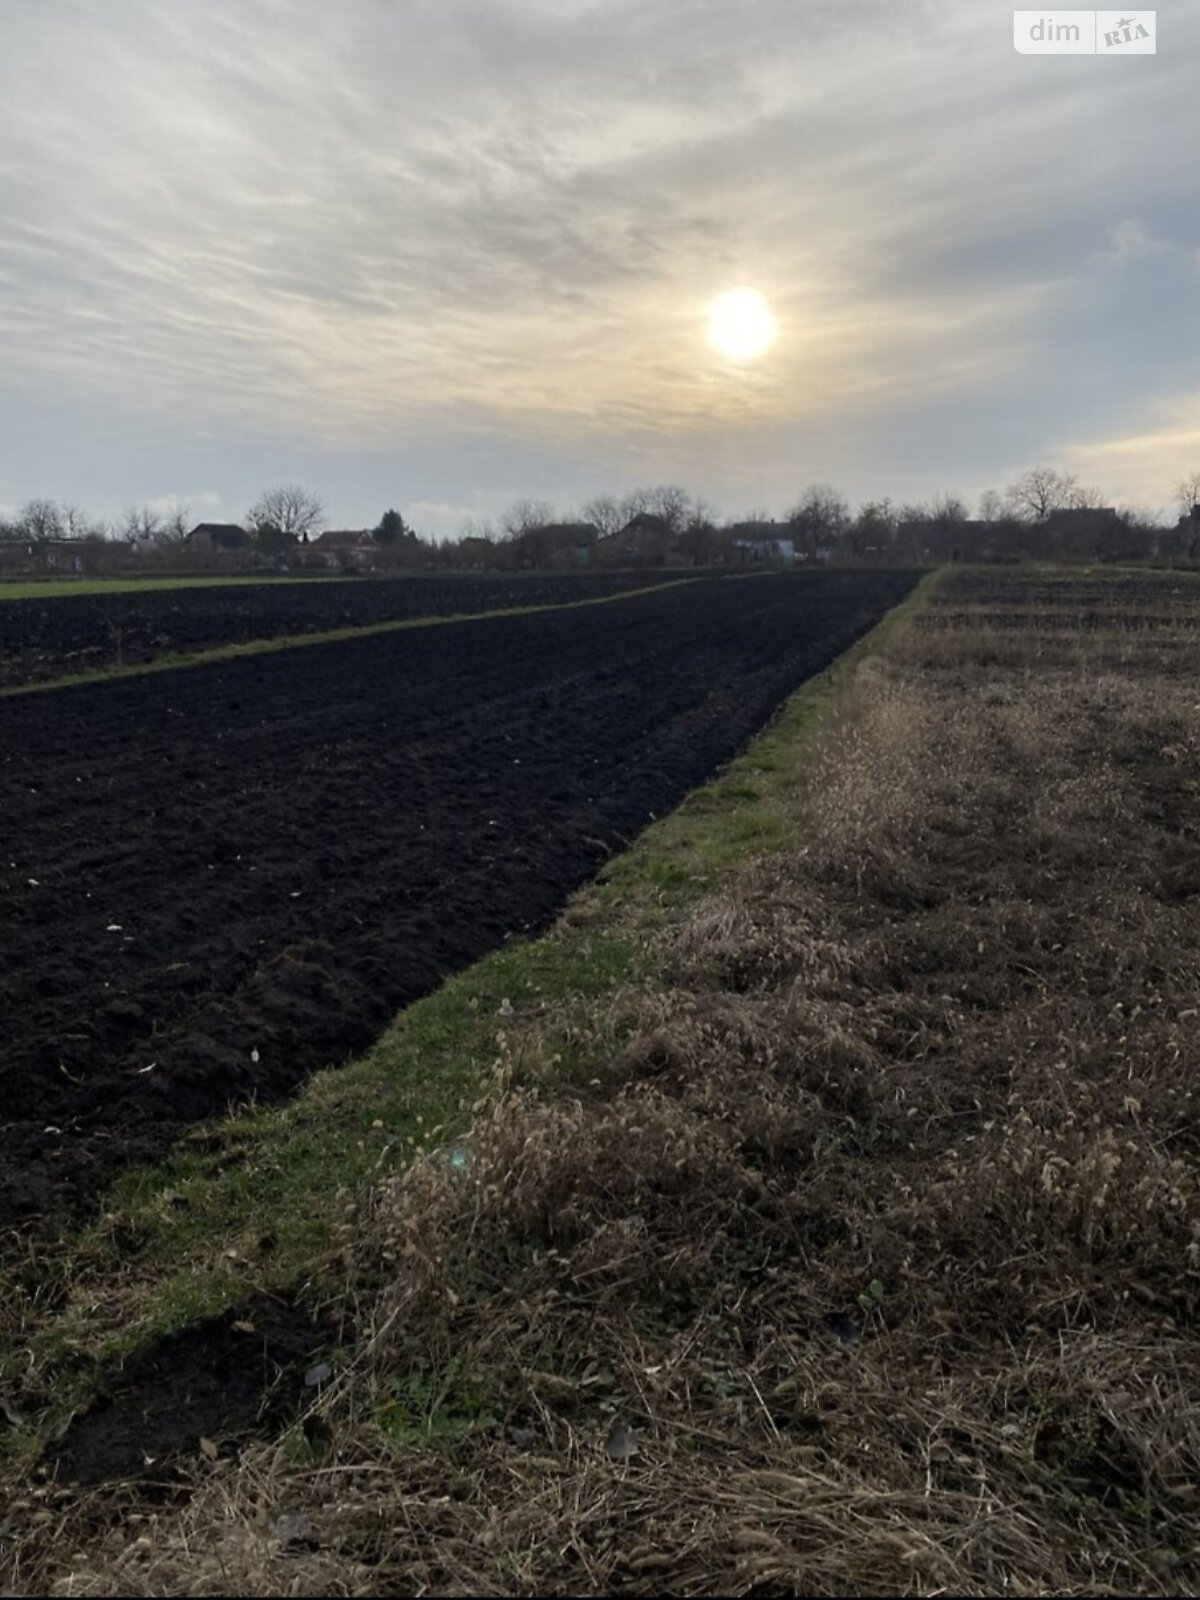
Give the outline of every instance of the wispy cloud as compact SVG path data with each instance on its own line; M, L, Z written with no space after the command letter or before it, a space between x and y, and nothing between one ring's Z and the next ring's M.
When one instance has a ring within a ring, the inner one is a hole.
M213 490L188 493L169 493L152 498L147 503L148 509L164 517L169 517L182 512L210 516L224 507L222 496Z
M818 454L858 461L856 488L903 469L950 481L959 470L989 478L1050 438L1065 448L1106 430L1118 435L1173 380L1164 340L1119 339L1120 381L1095 382L1106 336L1099 317L1126 303L1104 274L1186 267L1150 319L1157 328L1186 315L1197 244L1191 159L1199 125L1182 16L1170 52L1124 64L1017 58L991 0L956 5L770 0L734 7L711 0L348 0L336 9L316 0L207 0L203 7L165 7L150 0L12 0L0 12L0 408L59 403L162 436L166 482L210 474L224 440L291 441L320 454L324 471L365 452L403 454L408 474L433 451L450 453L416 485L419 498L455 506L497 482L450 485L455 451L467 475L497 439L540 455L545 482L584 481L588 454L624 474L651 462L710 462L709 493L742 492L710 463L742 450L773 497ZM738 281L761 287L778 311L782 335L772 359L751 370L719 362L700 339L707 299ZM989 416L995 449L976 465L946 447L957 414ZM911 439L903 463L886 446L888 418ZM184 458L206 439L212 448L199 466Z

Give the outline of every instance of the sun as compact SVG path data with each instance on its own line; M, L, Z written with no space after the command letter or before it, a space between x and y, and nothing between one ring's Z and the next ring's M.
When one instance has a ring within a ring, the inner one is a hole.
M777 323L764 296L755 289L737 288L721 294L710 306L707 337L713 348L730 360L749 360L764 354L773 344L777 335Z

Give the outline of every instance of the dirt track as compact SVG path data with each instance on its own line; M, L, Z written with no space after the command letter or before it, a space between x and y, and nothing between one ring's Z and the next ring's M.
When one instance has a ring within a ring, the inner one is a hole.
M5 1017L0 1225L75 1216L120 1165L160 1155L187 1125L253 1093L263 1100L286 1095L312 1070L362 1050L396 1010L509 935L542 925L603 857L731 757L789 691L847 647L913 584L914 574L875 572L715 580L579 612L550 612L378 636L0 703L0 809L6 828L0 863L0 999Z

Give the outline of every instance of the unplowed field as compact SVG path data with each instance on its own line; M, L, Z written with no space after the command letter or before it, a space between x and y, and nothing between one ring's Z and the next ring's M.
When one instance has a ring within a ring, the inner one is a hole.
M5 1021L0 1107L0 1225L75 1215L122 1163L158 1156L190 1124L240 1099L283 1097L312 1070L363 1050L395 1011L508 936L542 925L606 855L729 759L791 690L834 658L911 588L913 573L819 573L705 581L584 610L550 611L385 634L0 702L0 1005Z
M0 604L0 687L20 685L117 665L140 663L165 655L190 652L258 639L314 633L427 616L450 616L593 599L651 585L682 574L564 574L560 575L470 575L251 584L31 598Z

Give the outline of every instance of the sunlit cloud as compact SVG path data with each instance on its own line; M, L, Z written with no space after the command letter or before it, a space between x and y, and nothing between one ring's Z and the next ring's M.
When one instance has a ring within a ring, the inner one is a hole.
M519 461L529 493L688 462L712 463L699 488L723 501L751 491L786 496L797 470L853 461L852 493L895 481L988 480L1014 463L1134 429L1138 410L1179 385L1169 319L1187 317L1197 278L1191 161L1200 119L1189 85L1187 22L1176 18L1175 48L1099 85L1094 62L1053 79L1013 52L989 0L895 6L864 0L833 3L573 0L361 0L164 7L147 0L12 0L0 13L0 424L19 416L25 436L15 492L107 493L122 458L129 478L118 499L162 498L162 482L208 481L227 509L239 505L255 459L293 475L308 456L347 520L375 510L362 461L397 462L410 500L456 506L506 491ZM707 306L739 284L762 292L780 323L777 341L760 363L732 369L705 341ZM71 428L105 431L104 468L85 481L47 482L68 412ZM970 412L992 443L988 461L953 445L957 419ZM1139 339L1120 330L1146 273L1159 273ZM760 461L750 486L728 464Z
M1116 497L1133 506L1158 507L1172 502L1176 484L1187 474L1200 470L1200 392L1167 400L1151 408L1144 431L1073 445L1063 451L1064 461L1082 477L1109 485Z

